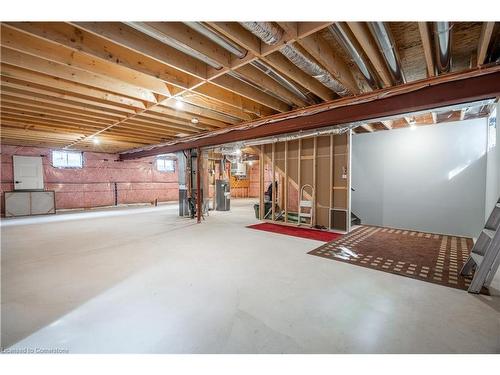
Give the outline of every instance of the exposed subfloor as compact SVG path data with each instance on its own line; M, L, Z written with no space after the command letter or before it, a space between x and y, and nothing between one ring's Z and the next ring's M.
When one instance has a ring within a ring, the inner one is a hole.
M470 295L464 291L308 255L320 242L244 228L254 222L252 200L233 200L231 212L214 212L200 225L188 219L177 218L177 205L60 215L45 218L5 220L2 226L2 347L68 350L72 353L382 353L500 353L500 298Z

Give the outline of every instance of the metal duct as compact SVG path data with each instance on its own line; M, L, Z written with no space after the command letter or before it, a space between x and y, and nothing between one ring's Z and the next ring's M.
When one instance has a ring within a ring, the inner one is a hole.
M153 27L143 22L123 22L133 28L149 36L186 54L204 62L214 68L218 70L222 69L222 67L219 63L189 46L184 44L169 36L165 34Z
M364 58L362 54L356 47L352 42L346 29L343 23L336 22L328 27L329 31L335 36L337 40L348 53L358 67L372 89L378 89L379 87L378 80L371 67L366 63Z
M308 104L312 104L317 103L315 99L303 92L298 88L291 82L266 64L259 60L251 61L251 65L258 69L262 72L269 76L281 85L303 100Z
M263 42L269 45L274 45L279 42L282 38L283 34L283 30L278 26L270 22L242 22L241 25L245 28L250 31L255 35L259 37Z
M449 22L435 22L433 25L434 31L434 35L436 63L436 68L438 73L446 73L450 71L451 67L451 26Z
M235 55L239 58L244 58L247 54L247 50L241 47L228 38L214 30L210 26L206 25L201 22L183 22L188 26L199 33L203 35L229 52Z
M280 52L289 60L303 71L310 75L329 88L341 96L346 96L351 94L349 90L332 77L332 75L325 69L307 57L295 47L287 44L280 48ZM270 22L246 22L241 24L247 29L257 36L264 42L269 45L273 45L279 42L283 36L283 30L279 27Z
M291 45L285 45L279 50L285 57L302 70L341 96L346 96L351 94L349 90L333 78L331 74L325 69L317 64L306 56L295 47Z
M381 53L389 69L390 74L395 84L399 84L406 83L406 80L402 71L398 54L395 47L395 43L389 30L386 26L384 22L368 22L368 25Z

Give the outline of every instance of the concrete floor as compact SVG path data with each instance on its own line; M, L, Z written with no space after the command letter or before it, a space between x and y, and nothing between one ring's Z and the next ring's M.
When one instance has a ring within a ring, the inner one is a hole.
M177 205L152 208L134 208L88 213L72 213L43 218L4 220L2 224L2 333L2 346L14 349L58 349L76 353L474 353L500 353L500 298L470 295L463 291L308 255L321 242L246 229L246 225L255 223L250 200L232 201L233 211L213 213L201 226L177 217Z

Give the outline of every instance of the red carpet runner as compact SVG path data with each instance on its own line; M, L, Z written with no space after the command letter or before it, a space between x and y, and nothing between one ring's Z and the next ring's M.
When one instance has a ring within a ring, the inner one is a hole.
M329 242L337 239L343 236L340 234L330 232L304 228L281 225L270 223L261 223L259 224L251 225L246 228L248 228L286 235L303 238L325 242Z

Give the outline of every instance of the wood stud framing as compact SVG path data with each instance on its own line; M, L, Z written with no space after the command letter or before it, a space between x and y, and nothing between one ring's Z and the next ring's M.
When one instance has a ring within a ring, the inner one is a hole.
M343 231L350 223L342 223L341 227L335 228L331 220L331 209L349 212L348 194L339 195L336 202L334 196L336 191L342 190L346 192L350 189L350 183L348 178L345 179L345 186L334 186L335 181L342 181L343 167L347 168L346 173L349 173L349 147L350 137L347 133L342 135L327 135L280 142L262 145L258 148L260 167L260 220L294 226L303 225L289 218L290 214L298 213L301 198L300 191L303 184L309 184L314 188L312 197L307 190L305 193L306 197L314 202L312 222L313 227L320 226ZM265 220L264 201L264 196L266 191L265 180L266 168L271 174L270 182L273 186L272 201L277 203L282 215L278 215L275 204L271 204L271 214ZM290 203L289 190L296 190L296 203ZM295 168L296 178L290 175L290 168ZM290 144L294 144L293 149L293 154L290 153ZM278 191L283 191L281 196L278 202ZM322 140L321 153L318 140ZM275 181L279 182L278 189L275 188ZM323 198L321 202L318 198L319 192ZM320 176L320 164L322 175L326 172L326 176ZM290 209L290 204L297 208ZM279 174L279 180L275 179ZM319 159L323 160L321 165Z

